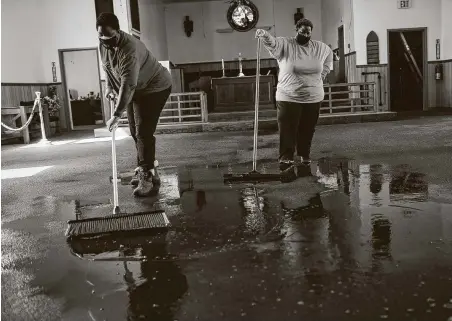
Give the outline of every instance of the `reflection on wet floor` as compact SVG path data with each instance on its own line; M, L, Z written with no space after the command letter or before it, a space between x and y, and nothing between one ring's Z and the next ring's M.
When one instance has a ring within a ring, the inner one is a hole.
M173 310L180 308L180 300L188 288L187 278L182 272L180 268L168 254L165 234L159 236L151 237L144 235L137 235L126 237L106 237L99 240L71 240L68 244L72 252L81 258L92 257L97 257L105 252L110 254L109 258L104 258L105 261L115 262L123 268L122 275L125 286L124 291L128 295L127 314L127 320L173 320ZM95 284L87 280L94 288ZM91 317L96 317L92 311Z
M224 171L247 171L249 164L224 168L170 168L161 170L162 188L157 198L140 202L140 206L158 206L167 210L174 229L165 234L156 236L144 235L69 243L72 253L83 259L94 260L96 265L114 261L123 266L125 290L128 294L127 315L128 320L193 320L200 316L207 320L222 317L229 319L253 315L265 319L285 315L288 321L304 315L319 320L350 318L362 319L391 318L396 320L411 319L415 315L422 318L428 315L446 319L451 311L427 306L416 310L419 295L445 305L452 296L446 289L452 288L452 205L430 202L427 178L406 165L391 167L381 164L368 165L344 159L325 159L311 166L311 176L304 174L287 184L275 183L223 185L221 177ZM269 171L276 170L272 164L265 164L264 168ZM416 291L416 296L406 295L407 291ZM255 305L260 305L260 312L256 312Z
M36 239L37 253L44 253L35 283L43 288L45 293L65 300L64 316L68 319L105 320L238 320L299 320L302 316L309 320L373 320L383 318L395 320L445 320L452 315L452 219L452 205L432 201L427 177L408 165L362 164L354 160L322 158L307 168L296 168L295 179L284 183L237 184L229 185L223 183L223 174L227 172L248 172L252 164L161 169L162 186L157 196L141 200L131 199L131 186L120 185L121 203L128 212L164 208L174 228L164 234L134 234L89 240L72 240L66 245L62 235L65 220L72 219L77 211L79 217L108 215L110 207L101 199L62 202L51 197L37 198L30 205L33 216L3 224L8 240L1 243L13 254L3 257L2 268L7 271L15 264L16 269L28 262L23 258L14 258L14 248L23 248L26 243L14 242L20 236L12 236L10 230L28 231ZM279 170L276 163L260 162L258 170L272 172ZM25 251L34 260L40 259Z

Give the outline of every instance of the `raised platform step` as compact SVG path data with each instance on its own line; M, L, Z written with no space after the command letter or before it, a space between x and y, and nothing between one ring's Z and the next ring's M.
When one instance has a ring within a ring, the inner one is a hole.
M244 112L217 113L209 113L209 123L228 122L246 121L250 120L254 120L254 111L246 111ZM268 109L264 110L259 110L259 119L265 120L273 119L277 117L277 111L274 109ZM321 112L321 117L333 115L335 116L345 114L342 112L341 114L340 110L334 110L333 114L330 114L324 111ZM348 107L350 105L344 105ZM362 113L367 113L363 111Z
M209 113L208 118L209 122L213 123L217 122L234 121L251 120L250 119L254 120L254 111L244 111L240 112L217 113ZM259 110L259 119L271 118L275 118L277 114L276 109L265 109L263 110Z
M248 120L234 121L222 121L205 123L174 125L159 126L156 132L157 134L180 133L199 132L230 131L243 131L252 130L254 127L254 122L253 118ZM383 121L393 120L397 117L397 113L393 112L360 112L362 113L346 114L329 114L320 116L318 124L323 125L353 123ZM276 116L271 118L260 119L259 124L259 128L262 130L276 130L278 129ZM99 128L94 130L94 137L111 137L111 133L105 128ZM117 131L117 136L129 136L130 134L128 127L119 127Z

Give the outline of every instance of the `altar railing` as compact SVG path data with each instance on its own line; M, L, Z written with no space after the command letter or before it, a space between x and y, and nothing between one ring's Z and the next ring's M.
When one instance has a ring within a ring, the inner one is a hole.
M378 110L377 105L376 84L372 82L365 82L361 83L348 83L324 84L325 97L321 106L321 114L346 113L371 112L377 112Z
M161 113L159 120L158 125L175 125L199 123L208 123L207 96L205 92L199 92L171 93ZM127 123L126 112L121 120L122 124Z

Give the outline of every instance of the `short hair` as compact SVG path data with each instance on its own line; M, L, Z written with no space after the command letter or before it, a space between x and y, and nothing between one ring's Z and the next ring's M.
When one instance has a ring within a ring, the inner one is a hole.
M98 17L96 21L96 28L97 30L99 26L103 27L107 27L108 26L114 29L115 30L120 30L119 21L116 15L112 13L108 12L102 12Z
M296 24L296 30L298 30L302 26L311 27L311 31L313 28L313 23L309 20L305 18L301 18L303 19L298 20Z

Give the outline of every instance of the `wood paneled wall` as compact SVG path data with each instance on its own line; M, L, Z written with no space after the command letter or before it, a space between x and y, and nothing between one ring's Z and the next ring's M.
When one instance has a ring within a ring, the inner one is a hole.
M15 107L19 105L20 101L33 101L36 97L35 92L37 91L41 92L41 96L46 96L48 92L49 88L49 84L20 84L6 83L2 83L1 88L1 107ZM61 85L60 82L56 84Z
M333 61L333 70L331 70L327 77L327 79L328 83L332 84L340 82L338 81L339 77L339 61Z
M356 53L352 53L345 56L346 76L347 82L353 83L360 82L375 82L377 87L377 93L378 111L388 111L388 106L387 94L388 88L387 86L388 82L388 68L386 64L370 65L356 65ZM363 72L379 72L381 76L380 86L379 87L378 74L366 75L362 75ZM381 101L380 98L380 89L381 91Z
M176 67L183 69L185 73L207 72L216 71L222 71L222 65L221 61L219 62L212 62L189 64L180 64ZM261 59L260 62L261 68L273 68L278 66L276 59ZM239 70L239 64L238 60L233 61L224 61L225 71L234 70ZM248 60L242 60L242 69L255 69L257 66L257 60L246 59Z
M49 86L56 86L57 90L57 95L59 96L60 100L61 107L60 112L60 127L63 131L67 129L69 125L67 124L66 119L66 113L67 107L63 106L65 105L63 88L61 83L1 83L1 107L15 107L20 105L20 101L33 101L36 97L35 91L41 91L41 97L48 96Z
M428 62L428 72L426 76L428 77L428 104L427 108L444 107L452 107L452 60L444 60L446 61L435 62L437 61ZM380 72L381 76L382 98L382 105L379 110L388 110L388 79L389 73L387 64L371 65L356 65L356 52L345 56L347 82L376 82L378 87L378 74L364 76L361 72ZM439 63L443 66L443 80L435 80L435 65Z
M429 107L452 107L452 59L438 62L428 62L428 84L429 92L428 101ZM443 68L443 76L442 80L435 80L435 67L439 62Z
M173 68L171 69L172 83L172 93L180 93L186 91L184 90L183 69L179 68Z

